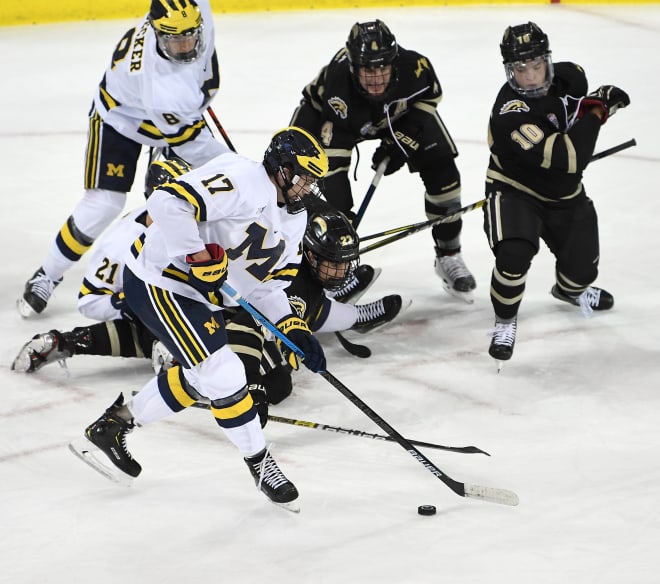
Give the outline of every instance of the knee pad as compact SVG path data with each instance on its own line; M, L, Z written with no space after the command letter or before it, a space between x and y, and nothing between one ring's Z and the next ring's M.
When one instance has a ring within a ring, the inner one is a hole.
M187 381L202 395L213 401L225 398L234 394L246 385L246 375L242 362L231 349L226 345L214 352L206 359L196 366L190 369L184 369L183 373Z
M503 240L497 245L496 252L496 268L498 272L509 274L526 274L531 266L531 261L537 252L537 248L528 241L520 239Z

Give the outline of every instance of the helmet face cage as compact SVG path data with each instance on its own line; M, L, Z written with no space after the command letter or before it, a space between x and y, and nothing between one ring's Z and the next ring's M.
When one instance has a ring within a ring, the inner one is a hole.
M552 83L554 76L554 71L548 37L534 22L506 28L500 45L507 81L514 91L525 97L540 97L546 95ZM515 74L516 70L523 71L527 67L537 67L545 63L546 70L543 82L536 87L526 88L521 86L516 79Z
M190 165L182 159L178 157L171 157L166 159L153 161L149 167L145 179L145 187L144 191L145 199L148 199L152 192L162 185L175 179L191 170Z
M378 69L390 65L392 66L391 76L388 88L392 88L396 85L397 75L396 61L398 54L398 46L394 36L386 25L379 20L362 23L356 23L351 29L346 45L352 78L359 92L364 96L370 99L379 101L384 99L388 92L377 96L369 94L362 86L358 77L359 68Z
M324 288L331 291L339 290L346 285L359 265L359 238L356 232L344 214L334 209L315 213L310 217L303 240L304 255L316 279L323 284Z
M169 60L184 64L195 62L204 51L205 45L201 12L194 0L152 0L149 16L149 20L155 32L159 49Z
M306 208L305 198L318 198L320 194L317 181L326 175L329 167L327 155L316 139L309 133L301 128L290 126L276 133L273 137L264 156L264 165L269 175L279 175L284 183L282 188L288 212L292 214L300 212ZM313 181L306 196L301 197L289 192L305 176L309 180ZM288 169L291 176L287 176L285 169Z

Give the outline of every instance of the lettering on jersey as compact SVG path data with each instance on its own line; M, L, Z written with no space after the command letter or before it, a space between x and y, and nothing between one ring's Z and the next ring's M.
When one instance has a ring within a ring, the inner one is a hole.
M288 299L292 309L299 318L304 319L307 309L307 305L304 299L298 296L289 296Z
M529 106L521 100L511 100L502 105L499 113L502 115L509 113L524 112L529 112L530 110Z
M320 132L320 136L323 146L327 147L331 144L333 136L333 121L326 121L322 126Z
M248 262L253 261L245 270L258 280L263 281L267 279L270 273L281 257L285 249L285 240L281 239L273 248L263 247L268 230L262 226L256 223L252 223L246 230L247 236L239 246L225 250L229 259L234 260L243 255ZM256 263L262 259L261 263Z
M130 61L131 59L129 72L139 71L142 67L142 61L144 49L144 43L146 34L150 26L148 22L145 22L135 37L132 47Z
M123 164L116 165L112 163L107 164L106 176L115 176L123 178L124 174L125 165Z
M417 151L419 147L419 143L414 140L408 136L402 133L400 130L395 131L395 136L398 141L414 151Z
M429 64L426 58L423 57L417 60L417 67L415 71L415 75L418 79L420 77L424 69L428 70L430 69Z
M215 334L215 332L221 328L217 321L216 321L214 317L211 317L211 320L204 323L204 327L206 328L209 335L211 335Z
M336 96L332 97L328 100L328 103L335 113L342 119L347 119L348 114L347 111L347 106L346 102L342 99Z

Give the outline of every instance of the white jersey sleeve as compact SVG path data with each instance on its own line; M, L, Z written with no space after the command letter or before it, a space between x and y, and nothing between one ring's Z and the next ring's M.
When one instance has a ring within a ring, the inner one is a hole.
M187 283L188 266L185 255L202 250L207 243L217 243L225 249L229 261L228 283L274 322L291 313L285 290L297 273L301 258L300 247L306 224L306 213L291 215L277 205L277 191L261 163L255 162L233 153L227 153L161 187L150 196L147 207L154 223L148 230L140 251L135 250L128 262L129 268L142 280L193 299L210 304L204 296ZM229 298L223 298L226 306L236 305Z
M103 120L121 134L141 144L157 147L172 147L176 154L195 167L230 149L225 144L214 138L202 115L219 88L219 68L214 43L213 17L208 0L198 0L203 20L205 45L203 54L195 62L184 64L172 62L159 54L155 33L146 17L135 27L126 32L117 45L94 98L95 109Z
M119 319L123 318L120 311L113 307L110 300L112 295L123 290L123 271L127 255L131 246L135 240L143 234L146 228L143 221L146 214L146 208L142 207L131 212L117 222L100 238L96 241L89 254L89 261L78 297L78 309L81 314L90 319L101 321Z

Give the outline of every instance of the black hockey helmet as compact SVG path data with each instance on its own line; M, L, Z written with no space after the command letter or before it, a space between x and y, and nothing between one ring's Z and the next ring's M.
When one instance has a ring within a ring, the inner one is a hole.
M147 200L151 193L160 186L175 179L191 170L191 166L181 158L174 156L164 159L155 160L150 164L145 177L145 184L144 195Z
M196 60L204 51L205 46L201 11L195 0L151 0L151 4L148 19L155 32L159 49L166 58L177 63L190 63Z
M536 23L530 22L515 26L510 26L505 30L500 47L508 83L518 93L526 97L539 97L546 94L554 77L554 71L548 37ZM522 88L515 78L515 70L521 72L527 67L541 66L544 62L546 67L545 81L540 85L532 88Z
M396 63L398 55L398 45L394 36L385 23L379 20L353 24L346 45L350 69L353 80L361 94L370 99L375 99L361 87L358 77L358 69L362 67L369 69L376 69L391 65L392 72L388 90L396 86L397 76L397 70ZM381 96L377 96L379 101L386 97L387 92Z
M315 181L322 178L327 174L329 166L328 157L317 139L304 129L294 126L290 126L275 133L264 155L263 165L270 176L280 175L284 183L283 190L288 212L294 214L303 210L306 206L303 198L297 197L290 197L289 190L304 176L310 177ZM318 197L321 193L314 184L311 193L306 196ZM293 176L289 179L284 171L287 167Z
M303 240L304 257L309 264L312 272L327 290L334 291L341 289L349 280L359 264L359 238L356 231L346 216L339 211L328 207L327 209L316 211L310 215Z

